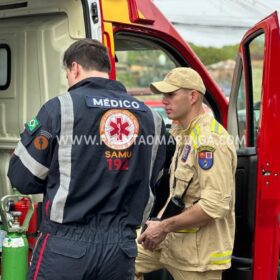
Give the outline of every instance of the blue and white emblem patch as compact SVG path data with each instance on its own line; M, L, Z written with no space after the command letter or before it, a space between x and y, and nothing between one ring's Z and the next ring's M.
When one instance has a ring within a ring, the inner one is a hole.
M214 159L214 155L212 151L207 150L203 150L198 152L198 162L200 167L205 170L209 170L213 165Z
M208 170L213 166L214 160L214 155L215 147L211 146L201 146L197 148L198 154L198 162L200 167L204 170Z

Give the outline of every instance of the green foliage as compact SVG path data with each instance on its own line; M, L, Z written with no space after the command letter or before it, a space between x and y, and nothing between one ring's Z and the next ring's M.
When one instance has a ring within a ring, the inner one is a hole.
M121 81L129 90L131 89L148 88L151 82L162 80L167 73L173 68L176 67L175 63L168 54L158 49L136 49L138 50L130 49L132 50L116 51L116 56L118 60L116 64L117 70L117 79ZM195 44L190 44L192 48L201 60L204 65L209 65L217 62L235 58L237 51L238 45L228 46L221 48L215 48L211 47L207 48L194 45Z
M150 49L151 50L138 50L120 51L116 51L116 55L118 59L117 68L117 79L121 81L128 89L139 88L147 88L151 82L157 81L163 79L170 69L174 68L175 64L163 51Z
M221 61L229 59L235 59L236 53L237 55L238 45L233 45L225 46L221 48L209 47L204 47L198 46L192 43L188 43L200 59L204 65L209 65Z

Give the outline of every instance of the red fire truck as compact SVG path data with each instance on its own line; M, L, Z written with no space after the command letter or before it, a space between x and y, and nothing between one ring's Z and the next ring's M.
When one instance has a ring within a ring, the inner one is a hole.
M238 148L238 166L236 174L236 236L231 268L223 276L225 280L234 279L277 280L280 237L280 157L278 153L278 137L280 133L280 88L278 67L280 63L279 13L275 12L257 24L245 34L238 50L231 94L229 102L190 47L179 35L174 28L150 0L0 0L0 196L12 193L12 189L6 175L9 158L15 147L23 124L34 116L44 102L67 89L65 75L61 65L61 60L64 50L75 40L86 37L94 38L104 42L109 48L112 65L111 78L121 80L129 90L135 88L146 91L150 82L162 79L169 70L177 66L191 66L201 74L207 88L205 101L212 110L215 116L232 134ZM34 201L41 201L41 196L34 196Z

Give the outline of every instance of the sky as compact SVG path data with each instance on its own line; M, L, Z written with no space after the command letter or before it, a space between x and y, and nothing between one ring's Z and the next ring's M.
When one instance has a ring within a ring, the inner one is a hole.
M185 40L201 46L207 46L220 47L227 45L238 44L241 40L246 31L256 23L276 10L280 11L280 0L197 0L193 1L187 0L154 0L154 3L174 26Z

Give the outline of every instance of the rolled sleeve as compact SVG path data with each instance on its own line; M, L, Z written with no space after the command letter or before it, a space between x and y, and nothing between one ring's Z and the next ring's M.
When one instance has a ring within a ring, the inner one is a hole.
M197 158L197 167L198 173L199 183L201 187L201 197L198 203L206 214L215 219L219 219L225 217L228 213L231 210L234 198L234 175L232 172L233 169L232 164L232 156L229 149L225 146L217 146L213 154L213 164L210 169L206 170L199 166Z

